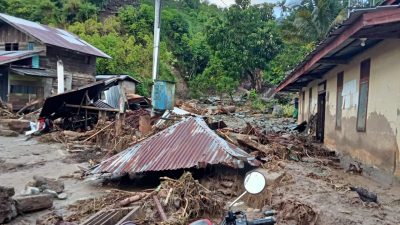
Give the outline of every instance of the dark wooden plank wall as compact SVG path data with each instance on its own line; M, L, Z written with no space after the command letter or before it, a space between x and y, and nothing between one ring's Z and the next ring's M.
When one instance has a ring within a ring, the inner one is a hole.
M30 42L34 42L35 44L34 50L44 50L46 49L45 45L44 45L37 41L33 38L9 25L3 22L0 22L0 51L4 51L5 49L5 43L19 43L19 50L28 50L28 43Z
M57 67L57 62L60 58L63 61L65 74L72 74L72 87L73 89L77 87L91 83L95 81L96 67L96 57L88 55L78 53L64 49L59 47L51 46L47 46L47 56L45 57L42 56L40 59L40 67L56 71Z

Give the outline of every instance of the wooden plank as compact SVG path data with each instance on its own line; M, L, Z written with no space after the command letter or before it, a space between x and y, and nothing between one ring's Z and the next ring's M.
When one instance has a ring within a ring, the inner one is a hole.
M92 106L83 106L71 104L65 104L66 107L74 108L78 108L79 110L79 108L92 110L100 111L115 112L119 112L119 110L117 109L104 108L100 108Z

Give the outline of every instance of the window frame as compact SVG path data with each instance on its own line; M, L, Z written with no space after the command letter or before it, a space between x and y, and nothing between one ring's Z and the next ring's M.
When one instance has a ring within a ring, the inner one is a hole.
M364 60L360 63L360 71L359 90L357 116L356 126L356 130L359 132L366 132L367 124L368 109L369 95L369 85L371 66L371 59L369 58ZM359 125L360 108L361 96L361 87L363 84L367 84L366 98L365 109L364 127L360 128Z
M343 99L342 92L343 94L344 76L344 71L342 71L337 74L337 82L336 105L335 124L335 129L337 130L341 130L342 126L342 122L343 104ZM340 124L338 124L338 119L339 109L340 111ZM340 106L339 108L339 97L341 97Z
M19 43L5 43L4 48L5 51L18 51L19 49Z

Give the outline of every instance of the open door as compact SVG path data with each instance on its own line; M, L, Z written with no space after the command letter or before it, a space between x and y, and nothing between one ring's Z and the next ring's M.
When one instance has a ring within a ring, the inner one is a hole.
M321 142L325 141L324 140L324 133L325 119L326 99L326 94L325 87L326 89L326 84L325 82L321 84L320 84L318 88L318 100L317 115L316 134L316 139Z

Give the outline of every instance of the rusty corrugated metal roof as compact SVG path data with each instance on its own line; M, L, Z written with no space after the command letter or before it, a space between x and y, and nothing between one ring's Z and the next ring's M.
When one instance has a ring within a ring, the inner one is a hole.
M9 70L17 74L22 75L35 76L39 77L43 77L56 78L57 76L56 71L52 71L43 69L30 68L12 67Z
M33 37L46 44L60 47L91 55L106 58L111 58L111 57L88 43L81 39L75 35L69 32L58 28L54 28L34 22L23 19L0 13L0 20L4 21L17 29Z
M41 51L0 51L0 65L1 65L24 59L32 57L35 55L36 55Z
M209 164L222 164L238 168L243 167L245 161L254 166L258 165L258 161L253 157L238 147L227 142L210 129L202 118L198 117L190 117L160 132L116 155L104 161L91 172L94 173L111 173L115 175L122 175L128 173L136 173L152 171L172 170L197 167L204 167Z

